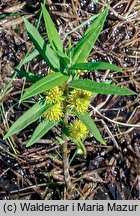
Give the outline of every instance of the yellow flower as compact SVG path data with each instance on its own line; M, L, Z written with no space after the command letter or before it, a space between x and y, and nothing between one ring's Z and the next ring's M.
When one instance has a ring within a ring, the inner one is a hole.
M69 96L69 107L72 111L82 113L86 112L90 103L90 101L92 94L91 92L84 90L74 89L76 90L71 91L70 95Z
M62 118L63 114L62 104L60 103L55 104L52 108L51 108L47 111L45 112L44 117L47 119L45 120L52 121L57 121L58 119L58 121Z
M62 97L63 93L60 88L61 87L56 86L58 87L55 87L51 89L46 92L46 98L47 102L51 104L54 103L61 102L62 101Z
M77 70L75 72L77 73L75 74L82 75L88 71L86 70L79 70L81 69ZM82 61L82 63L86 63L88 61L86 59Z
M84 124L79 120L75 120L69 127L70 134L72 138L73 139L77 141L83 140L87 135L88 134L88 130Z

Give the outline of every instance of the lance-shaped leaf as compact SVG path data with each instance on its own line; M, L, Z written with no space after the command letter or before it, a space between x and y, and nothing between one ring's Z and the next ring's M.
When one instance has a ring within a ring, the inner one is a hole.
M135 92L127 88L116 86L112 84L100 83L98 83L98 82L87 79L88 80L84 79L86 80L78 79L80 80L74 80L71 82L71 86L74 88L78 88L78 89L90 91L94 93L106 94L115 95L132 95L136 94Z
M118 72L122 72L122 69L119 67L113 64L112 64L105 62L88 62L86 63L79 63L72 66L71 69L78 70L109 70L107 69Z
M47 33L49 41L51 45L54 50L55 51L61 50L59 51L63 52L63 44L55 26L50 16L50 15L46 9L44 5L42 5L42 10L45 23Z
M102 29L108 13L108 9L106 8L94 21L89 28L85 33L84 35L73 49L72 52L73 53L72 58L72 62L73 64L81 62L85 59L87 59L87 58L91 51Z
M22 94L21 100L24 100L28 98L38 94L46 91L56 86L60 85L69 79L69 76L63 75L64 74L57 72L59 73L51 73L48 75L42 78L31 86L31 87L28 88L23 95Z
M18 133L20 131L35 121L41 116L43 115L43 113L52 107L52 105L41 102L39 102L34 105L20 117L17 120L10 128L7 133L4 137L4 139L5 139L13 135L14 134Z
M28 147L34 144L35 143L42 137L53 127L59 122L57 121L52 121L48 122L47 120L43 120L36 128L31 138L28 142L26 146L27 147Z
M78 113L77 116L82 123L86 126L89 131L94 137L96 140L100 142L100 143L105 145L106 144L101 135L96 125L91 117L90 117L88 113L82 114Z
M66 54L65 52L64 54L64 49L63 44L55 26L50 16L50 15L46 9L44 5L42 5L42 10L45 23L47 33L49 41L53 49L57 54L60 57L61 61L61 68L64 69L67 65L69 63L69 59L67 55Z
M50 48L50 45L46 45L45 41L44 40L38 31L28 20L24 19L25 26L32 41L35 47L38 51L39 53L42 57L52 69L56 71L60 71L60 59L56 53Z

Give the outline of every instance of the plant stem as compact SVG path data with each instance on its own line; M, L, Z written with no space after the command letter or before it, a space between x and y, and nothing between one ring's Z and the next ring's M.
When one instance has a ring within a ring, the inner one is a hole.
M67 139L66 137L63 133L63 141L64 139L63 148L63 164L64 176L66 187L66 191L65 198L68 199L69 199L70 195L71 187L71 181L69 171L69 159L68 154Z
M68 148L67 138L65 134L63 132L62 136L63 142L64 140L63 146L63 150L62 148L63 154L63 166L64 176L66 187L66 192L64 198L66 199L70 199L71 184L71 180L69 172L69 163ZM63 125L63 129L68 127L67 111L67 100L65 100L64 109L64 114ZM69 87L67 83L66 86L66 95L68 95Z

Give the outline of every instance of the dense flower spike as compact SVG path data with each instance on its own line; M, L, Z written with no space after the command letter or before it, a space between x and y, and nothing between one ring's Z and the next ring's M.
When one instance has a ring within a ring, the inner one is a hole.
M46 98L47 102L51 104L54 103L61 102L62 101L62 97L63 93L60 88L61 87L56 86L58 87L55 87L51 89L46 92Z
M88 109L88 107L90 103L90 101L92 94L91 92L84 90L74 89L76 90L71 91L70 95L69 96L69 107L72 111L82 113L86 112Z
M62 116L63 116L63 112L62 105L61 103L58 103L56 104L46 112L45 111L44 118L45 116L46 120L51 121L57 121L61 120Z
M84 124L79 120L75 120L69 127L70 134L72 138L73 139L77 141L83 140L87 135L88 134L88 130Z

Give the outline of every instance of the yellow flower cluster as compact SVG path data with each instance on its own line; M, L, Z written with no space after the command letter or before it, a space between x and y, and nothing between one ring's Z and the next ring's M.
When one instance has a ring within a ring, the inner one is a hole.
M49 90L45 93L47 103L52 104L53 104L52 108L51 108L45 112L44 116L46 120L51 121L60 121L63 116L63 110L64 102L63 104L64 99L63 97L64 93L64 89L60 87L57 86ZM75 89L71 91L70 92L67 99L65 99L66 101L65 106L66 106L74 113L78 112L79 113L85 113L88 109L90 102L90 101L92 94L90 91L83 90L77 89Z
M73 139L77 141L83 140L87 135L88 133L88 131L85 125L79 120L75 120L69 127L70 134L72 138Z
M49 121L56 121L61 119L63 115L63 111L62 100L63 93L60 88L61 87L55 87L51 89L46 92L46 101L50 104L55 104L54 106L45 112L44 117Z
M58 101L58 103L62 101L62 97L63 93L60 88L61 87L56 86L58 87L55 87L51 89L46 92L46 99L48 103L52 104L53 103L57 103Z
M61 103L58 103L55 105L46 112L45 111L44 117L49 121L56 121L61 119L63 115L63 111Z
M70 95L69 96L69 107L72 111L82 113L86 112L88 109L88 107L90 103L90 101L92 94L91 92L84 90L74 89L76 90L71 91Z

